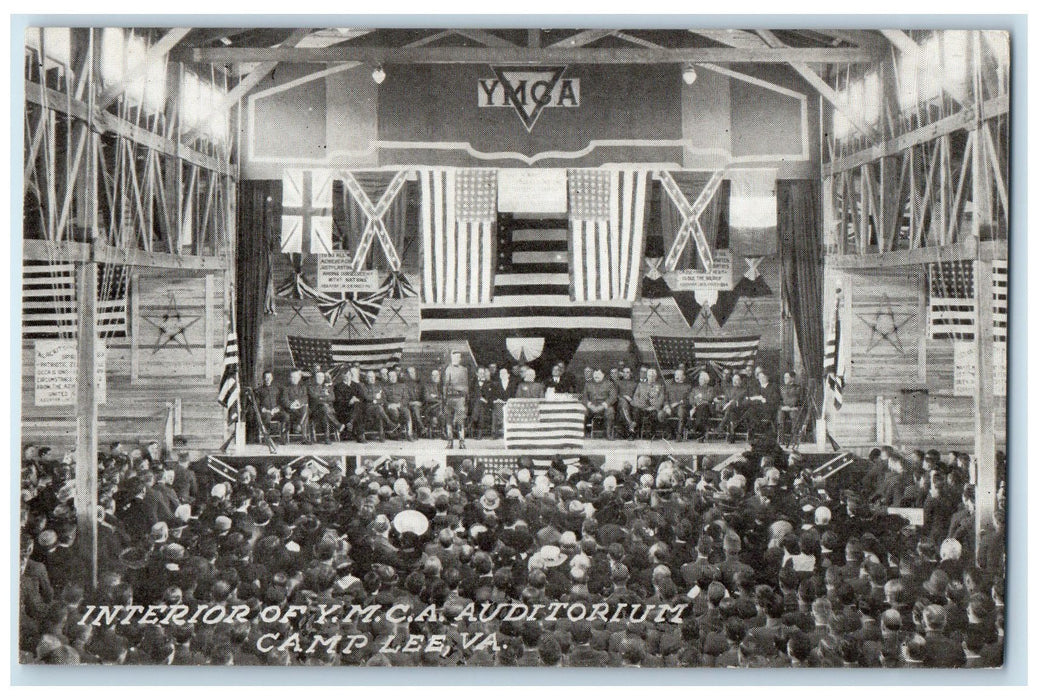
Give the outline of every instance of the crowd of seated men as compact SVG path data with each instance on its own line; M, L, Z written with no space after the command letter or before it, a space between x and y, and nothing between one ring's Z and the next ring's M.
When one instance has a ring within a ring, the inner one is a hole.
M477 367L473 376L460 363L460 354L455 353L448 368L431 370L423 379L414 367L362 371L358 365L345 366L334 381L319 367L312 367L307 380L300 369L291 371L288 384L276 385L273 373L267 371L254 393L265 429L272 434L289 430L305 434L307 423L326 440L351 438L357 441L393 439L413 440L420 436L447 438L452 444L456 434L463 448L465 436L500 437L503 431L503 406L511 398L541 398L554 394L575 395L588 411L588 434L598 422L606 439L665 437L672 440L724 438L731 442L754 425L767 424L781 435L794 428L804 395L794 372L786 372L778 385L764 369L750 365L738 372L725 368L716 374L704 369L689 377L684 366L678 366L670 379L663 379L656 368L643 366L635 370L625 365L603 368L585 367L579 378L568 372L564 363L555 363L547 377L539 378L535 370L525 363L503 368L493 364Z
M611 470L557 460L543 472L523 458L512 472L490 471L470 458L455 466L399 460L364 460L354 467L243 467L232 480L184 453L168 455L154 442L137 448L116 443L100 455L98 481L98 586L88 582L89 558L77 537L72 458L35 446L25 447L21 466L19 648L21 662L51 664L690 667L993 667L1003 662L1005 461L1000 459L995 520L975 538L972 462L965 454L878 449L841 483L813 481L796 452L782 462L750 451L728 466L698 470L665 458L644 457ZM231 623L157 624L141 615L91 625L90 606L132 604L216 610L241 606L250 613ZM319 605L406 605L413 612L435 605L438 615L264 618L260 610ZM580 614L509 620L495 605L562 605ZM444 635L446 650L400 650L407 635ZM922 504L923 524L913 527L884 507L888 502ZM320 639L363 637L367 642L348 651L316 642ZM647 614L646 605L669 605L672 615ZM465 646L460 639L478 634L492 641ZM609 617L587 614L596 605L607 605ZM501 614L480 617L484 603Z

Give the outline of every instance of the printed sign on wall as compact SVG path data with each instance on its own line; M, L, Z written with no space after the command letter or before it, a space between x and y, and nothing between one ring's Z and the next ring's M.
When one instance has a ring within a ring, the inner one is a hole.
M74 406L76 402L78 363L78 345L76 340L38 340L35 345L34 390L35 406ZM106 404L106 347L101 344L96 347L95 389L98 404Z
M713 252L713 264L710 271L696 270L678 270L665 274L669 287L675 291L731 291L734 285L733 274L733 260L729 250L721 249Z
M330 254L317 256L318 263L317 286L319 291L332 293L345 292L374 292L378 285L377 270L366 270L354 271L352 255L349 251L338 251Z
M566 214L567 210L567 171L561 168L555 169L541 169L502 169L498 171L498 211L512 213Z
M973 396L975 391L975 381L977 368L976 347L975 343L971 341L955 341L953 345L953 396ZM995 342L994 346L993 361L993 379L992 392L994 396L1002 397L1006 396L1007 366L1007 347L1005 343Z

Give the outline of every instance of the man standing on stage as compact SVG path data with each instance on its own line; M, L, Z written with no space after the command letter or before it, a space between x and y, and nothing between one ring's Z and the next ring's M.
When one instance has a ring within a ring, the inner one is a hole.
M307 413L309 399L306 387L301 384L302 371L298 369L293 369L290 374L290 382L281 393L281 407L288 415L291 428L294 432L299 433L303 431L303 423Z
M606 379L602 369L595 369L592 374L592 380L586 384L583 393L583 401L588 410L590 421L596 415L603 415L605 424L606 438L612 440L614 431L615 406L617 399L617 393L615 385Z
M444 370L443 383L444 409L448 443L447 448L451 450L454 446L454 432L457 431L459 438L459 449L465 449L465 426L467 415L467 407L469 398L469 377L467 369L461 365L461 353L457 351L451 351L451 364Z
M531 367L524 370L521 383L516 386L515 398L544 398L545 394L545 389L543 385L536 381L536 372Z

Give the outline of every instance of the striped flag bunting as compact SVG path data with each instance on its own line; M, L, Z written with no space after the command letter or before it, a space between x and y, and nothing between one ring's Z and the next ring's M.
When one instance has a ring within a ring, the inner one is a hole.
M650 175L648 171L619 170L571 169L568 174L569 214L571 235L570 250L572 261L572 297L574 301L620 300L634 301L643 254L646 202Z
M22 321L23 337L31 339L52 339L75 336L77 332L78 316L77 288L74 262L23 261L22 290ZM127 305L128 273L125 265L101 264L98 269L96 320L99 335L103 337L125 337L127 330Z
M417 291L403 272L397 271L390 271L385 279L379 287L376 293L381 293L385 298L392 299L400 299L409 298L417 296Z
M226 340L224 358L224 369L219 388L218 399L221 405L227 409L227 421L229 425L238 422L240 414L239 358L238 353L238 344L236 330L234 326L233 319L229 319Z
M583 448L584 434L585 406L577 400L511 399L506 404L504 414L504 431L506 447L510 449L549 450L556 452Z
M931 263L928 267L928 327L931 340L972 340L974 336L976 309L973 264L973 260L957 260L944 262ZM1008 265L1006 260L992 261L993 311L993 332L995 342L1005 342L1007 338L1008 320Z
M694 362L699 363L712 363L720 367L743 368L755 361L760 341L760 335L754 336L710 337L696 337L692 339Z
M838 410L842 407L845 371L841 350L841 327L839 315L839 308L837 307L834 316L833 322L826 340L823 370L826 378L826 383L833 398L834 409Z
M563 219L519 219L503 218L498 227L498 265L493 280L493 299L487 304L449 306L423 303L421 307L421 341L449 340L494 331L507 331L510 337L545 337L564 331L578 332L586 337L607 338L630 338L632 331L631 304L622 300L577 304L570 298L570 274L567 221Z
M401 359L405 338L401 336L393 337L358 339L329 339L287 336L289 349L294 367L308 371L315 364L328 369L350 363L356 363L364 370L376 370L398 364Z
M283 456L270 456L246 458L238 457L227 458L208 454L205 465L220 478L230 481L237 481L241 472L245 465L251 464L258 469L262 470L273 466L279 469L288 467L296 473L301 474L305 471L310 480L318 481L330 472L331 464L325 459L318 456L299 456L289 459Z
M381 292L369 293L358 293L342 293L335 295L320 293L321 297L315 299L320 313L330 325L334 326L345 311L350 310L365 327L370 330L379 314L384 296Z
M421 186L421 228L423 244L423 297L426 304L484 304L490 301L493 290L494 260L494 232L497 216L497 176L495 170L466 168L454 170L438 169L422 169L419 174Z
M208 455L206 459L206 466L220 478L230 481L237 481L239 472L239 468L232 465L220 458L213 455Z

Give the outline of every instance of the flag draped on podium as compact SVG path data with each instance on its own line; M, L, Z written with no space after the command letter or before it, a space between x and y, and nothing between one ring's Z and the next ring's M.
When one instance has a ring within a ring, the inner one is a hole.
M510 449L538 449L558 451L583 448L585 409L579 400L512 399L507 402L504 412L504 432L506 447Z
M620 170L572 169L568 173L571 265L572 271L572 297L574 301L622 300L633 301L640 276L644 239L646 202L650 174L646 171Z

